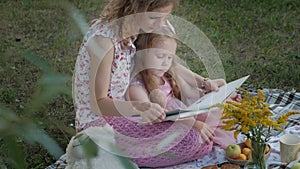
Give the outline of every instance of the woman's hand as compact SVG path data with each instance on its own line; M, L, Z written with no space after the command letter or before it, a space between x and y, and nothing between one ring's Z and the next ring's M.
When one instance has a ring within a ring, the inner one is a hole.
M215 135L213 130L205 123L201 121L196 120L193 126L194 129L198 131L205 142L209 142L214 139Z
M218 91L218 88L221 86L225 85L226 83L224 79L213 79L215 80L206 79L204 85L206 93L210 92L211 91ZM239 102L241 102L242 99L240 94L234 93L227 99L229 100Z
M229 98L228 100L239 102L243 101L242 100L242 99L241 95L234 92Z
M166 115L163 108L158 104L149 102L139 102L134 104L135 109L138 110L138 114L140 115L142 119L142 123L145 124L152 124L156 122L162 122L166 117Z
M201 87L204 88L205 92L207 93L213 91L218 91L219 87L220 87L226 84L226 81L223 79L215 79L211 80L211 79L204 78L202 81L202 83Z

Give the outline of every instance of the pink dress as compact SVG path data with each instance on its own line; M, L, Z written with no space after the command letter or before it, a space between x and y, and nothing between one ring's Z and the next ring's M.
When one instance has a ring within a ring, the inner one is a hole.
M102 24L100 20L91 26L86 35L80 48L75 67L73 87L73 93L76 116L75 122L77 131L81 131L92 126L101 127L107 123L112 126L116 133L114 136L119 148L141 167L159 167L170 166L179 164L197 159L211 151L213 142L203 143L199 134L197 131L185 125L172 122L164 122L151 125L139 125L133 118L119 117L101 117L92 112L90 106L90 101L89 97L90 91L89 87L90 83L90 56L87 50L87 43L89 39L95 36L103 36L111 39L114 45L115 52L112 64L111 75L111 82L108 91L108 97L115 99L124 100L124 95L130 81L130 75L132 64L132 58L135 53L135 47L122 49L120 40L116 35L112 26L108 24ZM172 138L166 140L164 138Z
M222 130L221 127L222 124L219 119L221 115L221 111L217 110L212 111L212 112L199 115L195 118L198 120L204 122L210 126L214 131L215 134L214 143L225 149L229 144L235 143L236 139L234 139L233 132L229 131ZM167 99L167 103L165 108L168 110L182 109L186 108L186 105L181 101L177 98L176 98L172 92L172 89L170 83L163 76L164 84L159 86L159 88ZM130 85L132 85L137 86L142 88L148 93L144 84L144 83L136 78L132 78ZM192 99L195 101L198 99Z
M164 84L159 86L159 88L162 93L166 99L166 105L165 109L168 110L182 109L186 108L186 105L184 103L174 96L171 86L168 80L164 77L163 76ZM140 87L147 93L149 94L145 87L144 83L136 78L133 78L131 81L130 85L132 85Z

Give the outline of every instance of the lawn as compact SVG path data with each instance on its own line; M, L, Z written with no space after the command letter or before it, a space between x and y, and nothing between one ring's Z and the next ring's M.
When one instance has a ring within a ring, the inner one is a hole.
M99 15L106 1L102 0L72 0L67 3L61 1L39 0L0 0L0 14L2 22L0 26L1 36L0 79L0 101L4 107L17 114L20 119L27 119L46 131L49 136L53 138L64 152L69 140L74 133L74 119L75 115L71 93L71 79L76 57L83 35L74 19L75 18L88 23ZM230 81L248 74L252 76L247 81L246 85L256 88L277 88L289 91L294 89L300 92L300 1L287 0L279 1L275 0L261 1L218 1L208 0L199 2L198 0L184 0L173 12L173 14L185 19L200 28L211 41L219 54L226 74L226 80ZM44 168L55 161L48 151L38 144L28 144L21 137L17 137L14 143L24 149L24 158L27 164L26 168ZM191 50L181 47L178 53L184 57L188 57L187 63L193 71L205 76L205 70L202 63L196 62ZM11 160L7 157L14 153L12 149L2 144L8 136L3 132L10 131L0 126L0 164L6 164ZM61 94L54 95L57 88ZM0 112L0 121L4 115ZM53 87L56 85L61 86L60 88ZM40 96L44 92L47 96Z

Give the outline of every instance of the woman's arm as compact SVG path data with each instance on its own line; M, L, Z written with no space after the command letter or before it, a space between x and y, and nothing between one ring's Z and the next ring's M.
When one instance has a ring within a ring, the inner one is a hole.
M101 36L95 36L89 40L88 45L88 50L90 57L90 65L91 63L90 72L90 99L91 105L93 112L99 112L99 115L112 116L119 116L123 115L125 116L142 115L146 111L151 113L155 118L150 120L154 120L161 117L164 113L162 108L159 105L148 102L131 101L127 101L113 100L108 97L108 90L110 83L111 66L112 64L114 53L114 48L112 43L109 38L105 38Z
M215 79L213 80L205 78L193 72L184 66L179 64L177 65L176 66L176 73L179 73L179 76L183 77L184 80L190 85L194 87L199 87L197 88L205 87L206 92L218 90L219 87L225 85L226 83L224 79Z
M178 64L176 67L176 70L179 75L179 81L181 84L181 89L184 102L188 105L192 103L196 100L203 96L204 94L212 91L216 91L222 86L226 84L226 81L223 79L212 79L214 80L204 78L201 76L193 72L182 65ZM238 93L234 93L228 98L231 100L239 102L241 101L241 97Z
M205 94L211 91L216 91L218 90L220 86L222 86L226 83L224 79L215 79L213 80L205 78L193 72L184 66L180 64L176 64L173 69L175 76L174 76L179 87L181 92L182 100L186 105L190 105L192 103L197 100Z

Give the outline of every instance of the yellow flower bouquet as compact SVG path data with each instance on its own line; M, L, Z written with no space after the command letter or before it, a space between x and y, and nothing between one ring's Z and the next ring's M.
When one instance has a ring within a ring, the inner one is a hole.
M271 137L271 133L274 129L278 130L282 130L289 116L300 113L300 112L291 111L278 117L274 117L274 115L269 108L268 109L269 104L265 103L265 98L264 94L262 90L258 90L258 95L251 96L247 90L240 88L237 89L242 92L242 102L228 101L223 104L215 105L218 107L223 108L221 119L224 124L222 128L226 130L234 131L234 135L237 139L239 133L246 135L251 141L252 153L252 166L254 162L257 168L258 167L262 169L266 168L266 164L264 160L264 154L266 143Z
M266 142L269 140L272 129L282 130L289 116L300 113L295 111L288 112L276 118L272 118L274 115L269 108L268 109L269 104L265 103L265 98L264 94L262 90L258 90L258 95L251 96L247 90L240 88L237 89L242 92L243 92L242 97L242 102L228 101L220 106L224 108L222 114L221 118L223 121L224 125L222 128L225 130L234 130L235 138L240 133L245 134L249 138L254 141L261 142Z

